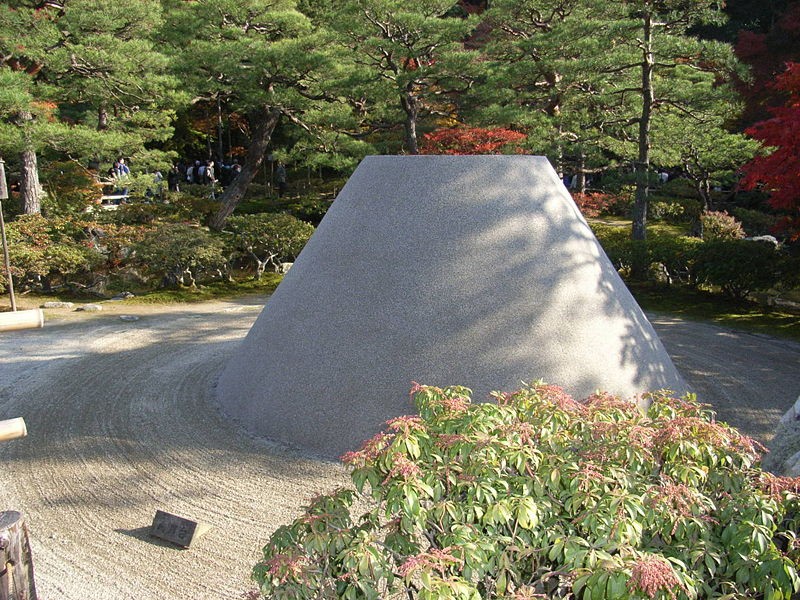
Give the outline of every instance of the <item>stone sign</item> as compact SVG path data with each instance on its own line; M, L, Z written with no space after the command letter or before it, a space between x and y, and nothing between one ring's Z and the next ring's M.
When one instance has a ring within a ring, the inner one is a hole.
M210 526L206 525L169 513L157 509L151 528L151 536L165 540L186 548L190 547L193 542L209 530Z

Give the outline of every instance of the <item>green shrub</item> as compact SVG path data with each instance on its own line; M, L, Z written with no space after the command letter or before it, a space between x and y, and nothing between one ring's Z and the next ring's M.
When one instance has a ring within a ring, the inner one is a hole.
M767 235L772 233L779 221L779 217L759 210L751 210L746 208L738 207L731 211L734 217L741 222L741 224L748 236L754 236Z
M189 221L201 224L207 224L211 217L218 212L221 206L221 202L217 199L211 198L209 194L209 189L205 187L205 194L198 195L172 192L166 194L166 198L174 210L176 220Z
M579 404L557 387L539 383L511 394L495 394L496 403L470 404L468 389L415 386L413 393L419 416L397 417L358 451L345 455L355 489L344 489L316 498L301 517L274 532L252 574L265 597L276 599L335 598L471 599L512 598L626 599L789 598L799 590L797 533L800 480L776 477L757 469L758 449L753 441L714 419L712 413L689 396L678 401L665 392L651 393L647 410L607 394L596 394ZM353 513L356 499L364 514Z
M286 208L284 204L279 204L278 198L268 197L251 198L249 197L237 206L236 213L240 215L245 214L255 214L269 212L285 212Z
M269 185L256 183L257 182L251 182L248 186L245 195L245 200L250 200L264 198L268 197L272 194L272 190Z
M52 163L41 169L42 183L47 193L42 202L42 210L48 217L59 216L77 215L86 211L86 209L99 203L102 196L102 187L91 173L76 163L71 161Z
M319 224L334 200L323 198L315 195L302 197L287 205L287 210L297 218L315 225Z
M103 219L123 225L149 225L159 221L174 220L177 212L173 206L160 203L149 203L138 201L122 204Z
M657 221L662 221L676 223L685 223L695 221L698 219L702 211L702 205L699 200L688 198L669 198L655 197L648 203L648 218Z
M700 215L700 219L702 227L702 236L704 240L739 239L745 237L745 233L740 223L732 216L725 211L705 211Z
M223 253L224 245L222 239L204 229L182 224L164 223L149 231L144 235L142 240L134 245L134 262L145 270L150 278L160 279L160 286L165 287L187 286L194 287L198 281L222 277L228 270L227 261Z
M704 243L698 238L687 236L651 235L646 242L648 250L648 264L658 264L665 274L667 283L693 284L695 255L696 249Z
M271 265L277 273L281 263L294 260L314 232L313 226L291 215L263 213L262 214L233 216L228 218L225 227L231 236L230 245L234 252L254 261L256 265L255 279L260 279L267 265Z
M663 201L659 200L651 200L648 204L648 219L654 221L661 221L663 220L671 222L678 221L682 218L684 211L683 206L676 202Z
M662 195L679 198L698 199L698 191L695 183L687 178L677 177L668 180L667 182L660 186L659 193Z
M624 272L631 267L633 252L631 242L631 233L629 227L621 227L609 226L597 223L592 223L591 227L595 235L612 263L618 271Z
M91 222L61 217L46 218L41 215L21 215L9 224L7 233L10 259L15 285L18 290L37 289L49 292L55 285L63 285L70 280L76 283L85 283L91 281L93 277L92 271L102 260L102 255L92 247L87 232L91 226Z
M675 236L664 234L649 233L647 240L632 240L629 228L611 227L595 224L592 227L595 234L612 263L623 277L629 278L635 273L644 273L648 279L663 278L659 283L692 283L694 248L703 242L699 239L686 236Z
M104 220L109 220L116 223L131 225L147 225L157 222L190 222L198 224L206 224L211 216L217 212L221 206L220 201L210 198L208 186L188 186L206 191L203 195L181 192L164 192L165 202L159 201L151 202L136 200L120 205L118 209L104 216Z
M694 276L697 282L718 286L726 294L735 298L743 298L753 291L770 289L777 285L789 274L788 259L775 248L772 243L743 240L720 239L706 242L698 246L694 254Z

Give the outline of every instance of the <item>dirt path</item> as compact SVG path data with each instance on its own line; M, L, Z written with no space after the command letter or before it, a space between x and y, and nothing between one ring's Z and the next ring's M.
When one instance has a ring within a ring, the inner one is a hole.
M213 385L220 368L257 316L264 298L167 307L106 303L104 312L89 314L49 310L45 329L0 333L0 419L25 416L30 437L0 444L0 509L23 510L30 524L39 591L43 600L104 600L120 598L187 600L237 598L252 586L247 579L261 547L274 529L296 517L308 498L346 482L346 475L339 465L309 460L239 434L213 408ZM800 392L800 345L664 317L652 319L677 365L704 400L716 406L721 418L766 442L776 422ZM148 527L157 508L210 524L215 527L192 548L185 551L150 539ZM139 321L122 321L121 315L139 315Z

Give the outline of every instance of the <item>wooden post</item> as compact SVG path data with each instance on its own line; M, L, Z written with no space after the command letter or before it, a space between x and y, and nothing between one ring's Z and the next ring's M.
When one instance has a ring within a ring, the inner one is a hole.
M7 441L27 436L27 429L23 418L22 417L0 421L0 441Z
M10 312L4 312L0 313L0 332L31 328L40 328L44 326L44 315L41 309L30 309L28 310L17 310Z
M21 513L14 511L0 512L0 600L37 600L34 578L33 565L27 528Z
M7 280L7 286L10 296L12 312L17 310L9 259L8 246L5 231L5 226L2 209L2 202L0 202L0 236L2 240L4 263ZM1 156L0 159L0 201L8 199L8 191L5 173L5 165Z

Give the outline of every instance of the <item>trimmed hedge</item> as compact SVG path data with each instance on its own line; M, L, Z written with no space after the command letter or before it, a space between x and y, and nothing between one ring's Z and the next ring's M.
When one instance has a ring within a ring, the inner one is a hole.
M781 248L767 242L738 239L713 239L706 241L687 236L651 235L644 241L631 240L628 228L609 227L602 225L594 225L593 230L609 258L624 278L636 273L645 273L648 279L667 284L702 285L717 287L726 295L736 298L743 298L752 292L784 287L789 288L797 284L800 263Z

